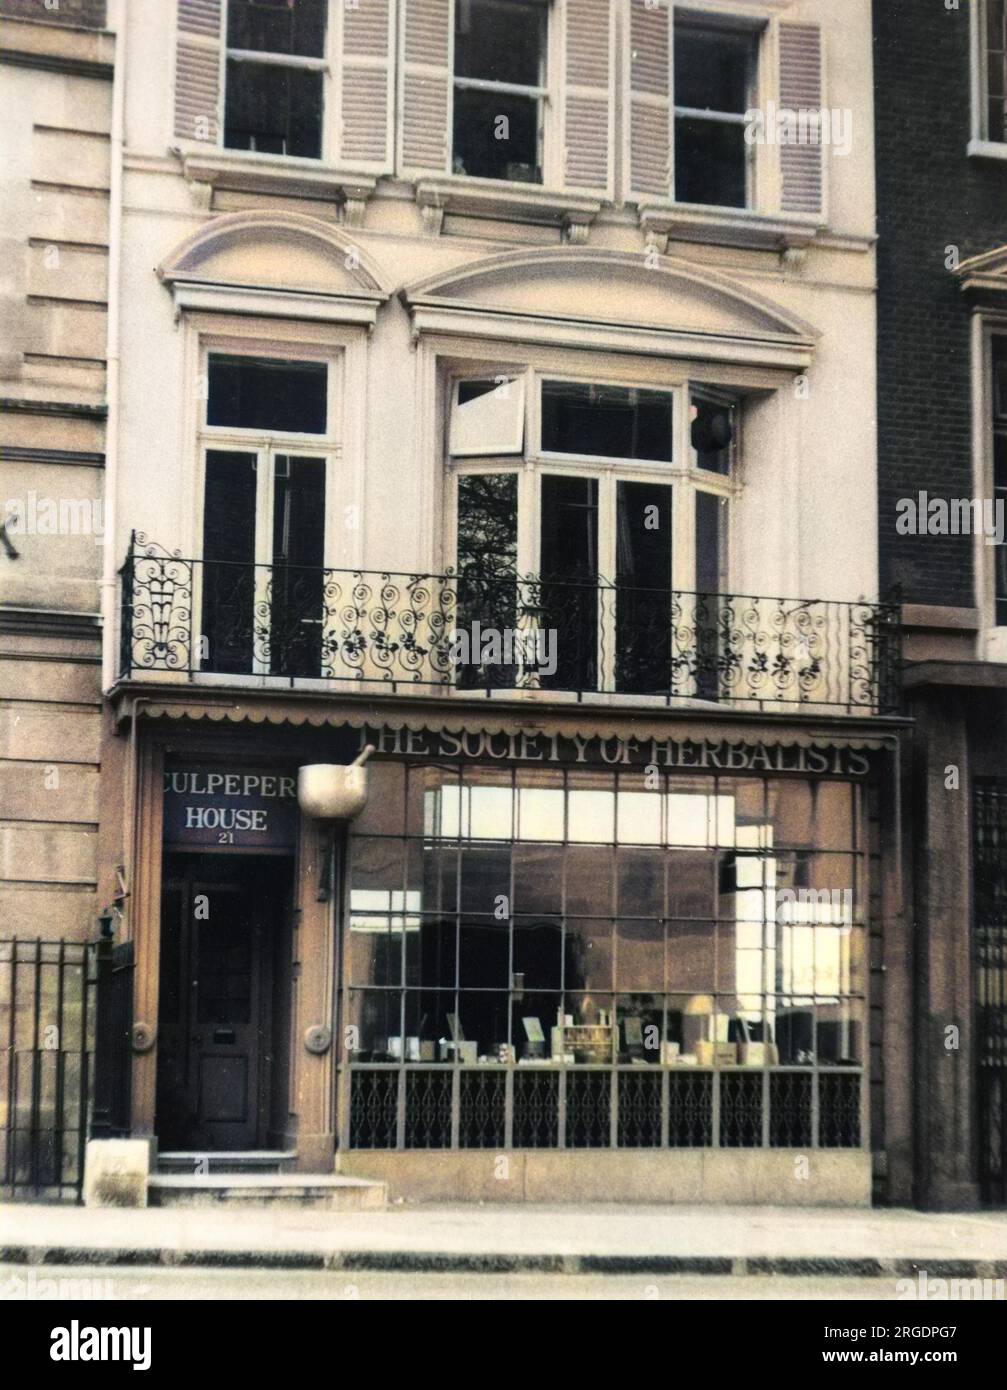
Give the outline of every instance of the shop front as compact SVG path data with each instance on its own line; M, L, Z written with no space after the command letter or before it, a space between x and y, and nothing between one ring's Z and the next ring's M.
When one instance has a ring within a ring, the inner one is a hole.
M867 1202L871 1191L869 1071L871 935L878 955L882 911L883 785L890 759L879 741L729 734L679 722L656 733L628 720L622 732L564 732L543 722L535 729L365 729L360 736L377 744L368 805L348 834L343 967L340 1168L385 1179L406 1197L559 1200L583 1195L671 1200Z
M706 719L564 718L551 711L452 712L305 701L274 725L254 702L229 703L209 735L196 703L149 701L138 741L136 901L131 910L137 965L133 1079L134 1129L168 1152L286 1151L297 1168L386 1179L394 1196L558 1200L583 1194L696 1201L869 1202L871 1190L870 1047L882 1037L880 998L871 1010L870 970L891 904L886 798L894 764L889 733L880 729L759 727ZM365 810L348 826L311 821L297 805L296 770L307 762L348 763L367 742L374 745Z

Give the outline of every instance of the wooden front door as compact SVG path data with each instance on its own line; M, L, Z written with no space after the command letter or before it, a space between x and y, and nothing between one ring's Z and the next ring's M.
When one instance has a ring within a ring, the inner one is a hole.
M157 1131L161 1150L251 1150L264 1145L267 1120L268 1070L271 1053L271 964L285 906L283 873L268 874L258 863L238 856L190 856L168 865L162 901L157 1117ZM278 871L283 861L271 861Z

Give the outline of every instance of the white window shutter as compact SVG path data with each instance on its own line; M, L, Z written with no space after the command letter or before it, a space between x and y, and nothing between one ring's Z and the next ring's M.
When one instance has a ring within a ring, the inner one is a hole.
M357 0L354 6L343 0L335 7L341 19L339 82L339 159L341 164L374 173L390 173L392 165L394 97L392 87L393 75L392 48L394 28L393 0Z
M447 173L449 169L451 98L451 0L402 0L404 8L401 96L400 170L406 175Z
M669 199L672 195L673 143L671 5L664 3L654 5L646 0L630 0L629 39L627 56L629 104L626 170L626 198L630 201Z
M567 189L595 193L604 198L613 197L613 87L614 65L613 0L565 0L565 60L563 100L564 185Z
M218 143L221 137L220 122L220 61L222 0L178 0L176 40L174 132L181 139Z
M823 102L821 34L819 26L813 24L781 23L779 29L779 107L790 112L820 111ZM820 138L817 143L787 143L779 145L780 165L781 209L786 212L821 214L823 210L823 149Z

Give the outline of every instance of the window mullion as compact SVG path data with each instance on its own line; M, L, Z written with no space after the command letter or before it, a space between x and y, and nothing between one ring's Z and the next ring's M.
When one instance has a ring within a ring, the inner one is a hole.
M672 586L675 591L690 594L695 591L696 565L695 532L694 525L695 489L691 481L680 475L674 479L672 507L673 513Z
M248 63L295 68L311 71L329 72L330 67L329 59L325 57L313 57L302 55L292 55L273 53L267 51L230 49L226 51L227 60L238 63Z
M616 595L618 517L617 512L617 469L609 466L598 479L599 488L597 605L598 623L598 663L599 691L614 691L616 687Z
M549 93L548 88L543 86L529 86L487 79L454 76L454 84L457 89L502 93L500 94L526 96L541 99L548 99Z
M675 112L676 117L739 125L747 125L747 118L745 113L725 112L708 108L676 107Z
M275 463L272 443L259 448L256 452L256 501L254 593L253 624L256 616L268 613L272 583L272 555ZM257 674L269 674L269 662L263 659L262 644L255 643L253 635L253 671ZM266 628L264 648L268 651L270 634Z

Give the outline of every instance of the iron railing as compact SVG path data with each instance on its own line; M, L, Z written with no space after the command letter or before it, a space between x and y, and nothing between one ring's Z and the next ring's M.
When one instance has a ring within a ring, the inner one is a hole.
M735 1068L716 1070L654 1066L523 1066L351 1066L348 1070L350 1093L344 1147L352 1149L602 1149L769 1148L856 1149L864 1143L861 1109L863 1073L859 1068Z
M11 1199L80 1200L84 1179L84 1161L87 1137L104 1138L130 1134L130 1110L133 943L113 946L110 937L95 942L31 939L0 940L0 1196Z
M204 561L181 557L135 534L121 574L121 677L146 678L153 674L263 676L289 683L308 680L478 691L528 690L649 697L664 702L699 699L744 708L807 705L848 712L883 714L898 709L901 661L899 608L895 603L846 602L687 592L564 575L515 576L497 573L421 574Z
M973 792L973 933L974 1008L978 1130L978 1177L984 1201L1000 1206L1007 1204L1007 779L981 778L975 781Z
M95 1035L94 1021L95 967L94 947L86 942L23 940L0 940L0 1194L5 1197L78 1199L82 1186Z

